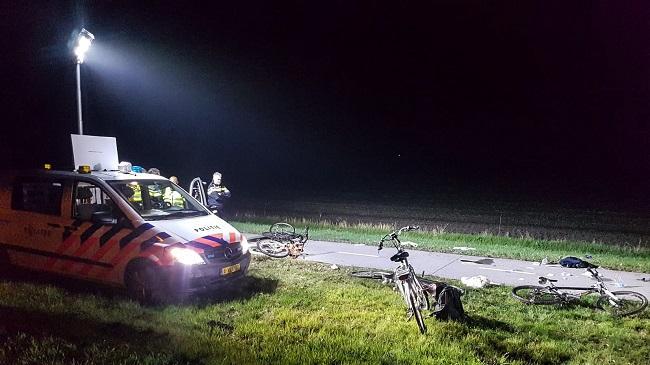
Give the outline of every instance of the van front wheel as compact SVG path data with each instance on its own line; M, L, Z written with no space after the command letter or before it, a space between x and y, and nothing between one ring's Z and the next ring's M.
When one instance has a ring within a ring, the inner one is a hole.
M151 263L136 263L128 267L125 274L125 283L129 297L137 301L141 304L148 305L159 304L163 299L161 295L162 289L161 283L159 279L159 275L156 275L156 268Z

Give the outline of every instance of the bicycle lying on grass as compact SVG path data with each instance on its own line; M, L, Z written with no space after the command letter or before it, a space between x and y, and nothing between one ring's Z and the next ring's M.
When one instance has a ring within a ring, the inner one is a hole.
M646 297L639 293L630 291L616 291L612 292L607 289L602 278L594 267L586 269L597 282L590 287L557 287L553 283L559 281L543 277L539 277L539 283L547 286L524 285L513 288L512 293L513 297L526 304L557 304L561 305L568 304L578 300L584 296L592 294L599 294L600 296L596 304L597 307L610 313L615 316L625 316L635 314L640 312L646 308L648 301Z
M270 227L269 231L261 234L263 237L257 241L257 247L259 251L271 257L278 258L282 258L288 256L295 258L303 254L305 244L309 237L309 227L306 227L304 233L296 233L294 227L287 223L275 223Z
M401 228L386 235L380 240L378 250L383 249L384 243L390 241L398 251L389 259L400 264L395 270L393 274L385 271L362 271L350 273L355 277L381 279L386 283L393 282L403 297L408 309L408 321L414 316L421 333L426 333L426 326L423 319L422 310L430 310L429 294L424 288L417 277L413 268L408 261L409 253L405 251L401 242L398 238L402 232L416 230L420 228L417 226L409 226Z

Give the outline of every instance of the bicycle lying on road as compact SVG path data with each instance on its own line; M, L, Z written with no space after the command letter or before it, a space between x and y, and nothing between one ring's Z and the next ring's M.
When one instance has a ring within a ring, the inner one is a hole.
M610 313L615 316L625 316L635 314L640 312L646 308L648 301L646 297L639 293L630 291L616 291L612 292L607 289L602 278L595 268L587 268L587 270L597 282L590 287L557 287L553 283L559 281L543 277L539 277L539 283L547 286L525 285L513 288L512 293L513 297L526 304L560 304L558 305L570 304L587 295L594 294L599 294L600 296L596 304L597 307Z
M426 333L426 326L423 319L422 310L430 310L429 294L417 277L413 268L408 261L409 253L403 249L403 245L398 238L402 232L410 231L419 229L419 226L407 226L401 228L386 235L380 240L378 250L383 249L384 243L390 241L398 251L389 260L400 263L393 273L382 271L362 271L350 273L355 277L382 279L384 283L393 282L403 297L408 309L407 316L409 321L414 316L421 333Z
M294 227L287 223L275 223L270 227L269 231L261 234L262 238L257 241L257 247L259 251L271 257L278 258L282 258L288 256L295 258L303 254L305 245L309 237L309 227L306 227L304 233L296 233Z

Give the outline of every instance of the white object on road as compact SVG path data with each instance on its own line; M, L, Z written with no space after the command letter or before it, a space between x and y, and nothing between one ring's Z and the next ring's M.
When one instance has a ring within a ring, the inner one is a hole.
M490 280L485 276L481 275L477 275L479 276L467 277L461 277L461 281L463 284L472 288L482 288L492 284Z
M475 250L475 248L463 246L458 246L456 247L451 248L454 250L466 251Z
M333 270L337 270L340 268L335 264L333 264L329 267Z
M618 287L622 288L625 287L625 284L620 276L617 276L615 283L615 286Z

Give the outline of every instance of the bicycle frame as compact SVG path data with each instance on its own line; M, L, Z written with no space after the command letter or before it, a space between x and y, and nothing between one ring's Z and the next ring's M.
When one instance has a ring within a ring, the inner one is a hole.
M617 300L616 296L612 294L612 292L608 290L598 272L594 269L588 268L587 270L591 273L592 277L598 281L590 287L565 287L555 286L552 281L544 277L540 277L539 284L547 284L546 288L551 292L555 294L564 301L567 302L573 299L578 299L591 294L607 295L610 299ZM563 290L583 291L580 294L575 294L564 292Z
M409 283L410 280L415 287L412 289L418 292L424 292L424 289L418 279L413 267L409 262L407 256L400 258L400 263L394 271L394 280L395 284L405 300L408 307L408 294L405 290ZM394 257L402 254L406 252L402 246L401 242L398 237L403 231L409 230L420 229L416 226L407 226L386 235L380 242L379 250L383 249L383 242L390 241L397 250L397 254ZM426 300L423 307L421 302L419 303L422 309L429 309ZM406 289L411 290L411 288Z
M396 286L402 295L407 305L408 305L408 299L409 293L405 290L425 291L418 279L414 271L413 267L409 264L407 259L403 259L405 260L394 270L394 281ZM410 284L416 287L411 289L409 284ZM428 309L426 305L423 309Z
M545 286L525 285L517 286L512 289L512 295L518 300L526 304L569 304L570 302L591 294L600 294L595 306L607 311L616 316L624 316L638 313L646 308L648 304L647 298L640 293L629 291L610 291L606 286L603 280L594 268L586 268L591 275L597 282L590 287L567 287L557 286L552 283L558 281L544 277L539 277L539 283ZM579 291L577 294L569 291Z
M304 255L304 247L309 237L309 227L306 227L304 233L296 233L291 226L292 232L275 232L271 229L267 232L262 233L263 237L276 243L283 246L289 256L296 258L301 255ZM284 257L282 255L277 257ZM276 256L270 255L275 258ZM265 253L264 250L261 251Z
M395 269L394 276L395 285L404 299L407 309L408 319L414 317L422 334L426 333L426 326L421 311L424 309L429 309L429 301L426 292L420 283L413 268L408 261L408 253L403 248L401 242L398 237L403 231L419 229L417 226L407 226L386 235L380 241L378 250L383 249L383 245L385 241L391 241L397 250L397 254L392 256L390 261L399 262L399 266Z

